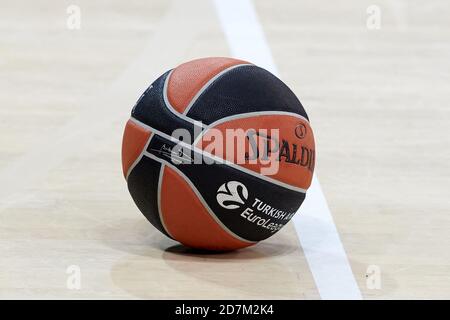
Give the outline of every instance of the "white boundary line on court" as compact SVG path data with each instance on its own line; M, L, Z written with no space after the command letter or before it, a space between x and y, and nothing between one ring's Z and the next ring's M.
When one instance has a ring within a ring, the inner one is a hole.
M293 221L301 244L320 295L322 299L362 299L361 293L355 279L325 198L323 194L317 177L314 175L312 184L307 193L306 199L299 210L298 214L294 216ZM233 56L237 58L247 60L265 68L273 73L278 74L269 46L251 0L213 0L215 5L218 16Z

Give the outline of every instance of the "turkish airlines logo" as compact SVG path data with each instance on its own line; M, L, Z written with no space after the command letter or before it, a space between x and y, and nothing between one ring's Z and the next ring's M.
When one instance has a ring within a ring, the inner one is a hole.
M247 200L248 196L248 191L244 184L240 182L236 181L230 181L221 185L218 189L216 199L220 206L227 209L238 209L241 205L245 204L245 200Z

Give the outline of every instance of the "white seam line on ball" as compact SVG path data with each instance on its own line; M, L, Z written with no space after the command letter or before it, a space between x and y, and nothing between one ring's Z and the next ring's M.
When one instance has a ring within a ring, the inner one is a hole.
M164 163L160 163L160 170L158 178L157 197L157 202L158 212L161 224L165 231L174 239L175 239L169 231L165 223L164 218L162 213L161 202L161 190L164 172L165 165ZM143 152L143 155L146 151L146 147Z
M168 98L167 93L167 88L169 80L169 79L171 75L175 69L172 69L167 76L164 82L163 91L163 97L164 103L167 109L177 117L186 121L194 125L201 125L202 127L206 126L200 122L195 120L188 117L184 114L183 113L179 113L171 104Z
M210 124L197 136L192 144L195 146L199 141L207 132L208 130L226 122L239 119L243 119L251 117L265 116L270 115L274 115L291 116L305 121L309 123L308 119L298 114L290 112L280 111L256 111L254 112L242 113L229 116L219 119L215 121Z

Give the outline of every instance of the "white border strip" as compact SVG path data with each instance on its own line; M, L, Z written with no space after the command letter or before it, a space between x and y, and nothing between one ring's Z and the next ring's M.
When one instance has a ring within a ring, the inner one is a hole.
M301 244L315 281L317 288L322 299L362 299L361 293L353 275L351 268L330 212L316 176L314 176L312 185L308 190L306 198L300 209L298 214L294 216L293 221ZM265 68L275 74L278 73L261 25L259 21L251 0L213 0L224 32L233 56L242 59L252 62Z
M233 232L223 224L206 202L198 190L187 176L174 165L168 161L160 158L146 151L144 153L145 156L154 160L161 163L162 166L166 165L174 170L179 174L181 178L183 178L197 196L199 200L203 205L206 209L210 215L221 227L227 233L234 238L243 242L251 244L255 243L255 241L248 240L243 238L239 236ZM167 227L166 230L167 232ZM159 194L159 190L158 193Z

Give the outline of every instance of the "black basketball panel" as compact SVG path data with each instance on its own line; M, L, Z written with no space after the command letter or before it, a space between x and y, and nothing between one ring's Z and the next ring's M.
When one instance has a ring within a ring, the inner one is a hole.
M232 69L219 77L199 96L186 115L193 119L201 121L207 125L222 118L237 114L250 112L263 111L280 111L296 113L308 119L308 117L301 103L288 86L275 76L266 70L257 66L251 65L244 65Z

